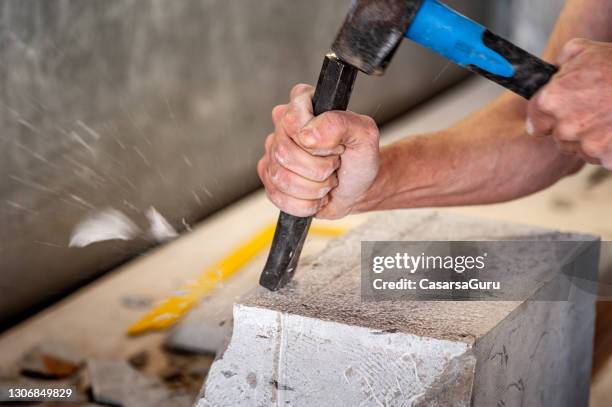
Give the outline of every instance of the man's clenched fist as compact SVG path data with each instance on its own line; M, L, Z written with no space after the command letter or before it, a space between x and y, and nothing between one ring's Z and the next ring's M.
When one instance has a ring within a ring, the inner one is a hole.
M369 117L350 112L334 111L323 113L315 118L313 115L312 98L314 90L310 85L299 84L292 89L289 104L276 106L271 113L275 129L266 139L264 155L258 163L257 170L270 200L284 212L301 217L315 215L320 218L335 219L349 214L355 203L372 184L378 173L379 131L374 121Z
M552 135L562 150L579 155L588 162L604 165L607 169L612 170L612 44L581 39L574 39L566 44L557 59L561 69L544 88L529 102L528 109L527 132L533 135L544 136Z

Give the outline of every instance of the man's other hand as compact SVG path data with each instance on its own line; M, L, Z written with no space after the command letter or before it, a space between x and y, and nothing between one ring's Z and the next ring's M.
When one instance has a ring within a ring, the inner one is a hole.
M528 133L537 136L552 136L563 151L570 153L577 154L590 163L601 164L612 171L612 44L581 39L573 39L565 45L558 58L559 71L545 87L532 98L528 105L528 117L526 127Z

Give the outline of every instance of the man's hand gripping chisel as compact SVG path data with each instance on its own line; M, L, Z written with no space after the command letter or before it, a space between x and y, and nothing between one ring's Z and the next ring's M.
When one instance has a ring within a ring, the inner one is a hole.
M456 63L501 85L521 96L528 99L547 83L557 70L555 66L545 62L435 0L353 0L350 10L331 48L332 52L325 56L313 99L313 111L315 116L331 110L346 110L358 69L367 74L382 75L404 36L427 48L435 51ZM270 290L278 290L290 280L295 272L299 258L311 221L311 217L296 217L281 211L270 252L259 283Z

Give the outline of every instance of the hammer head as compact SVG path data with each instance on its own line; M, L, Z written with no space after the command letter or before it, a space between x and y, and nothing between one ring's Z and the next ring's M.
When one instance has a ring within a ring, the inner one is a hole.
M332 50L340 59L349 64L368 74L382 75L394 54L411 22L421 5L422 0L353 0L349 13L332 46Z

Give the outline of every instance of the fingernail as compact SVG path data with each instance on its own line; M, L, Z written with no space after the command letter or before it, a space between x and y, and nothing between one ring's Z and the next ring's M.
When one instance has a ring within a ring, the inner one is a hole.
M530 118L528 118L526 119L525 128L527 133L532 136L535 134L535 129L532 122Z

